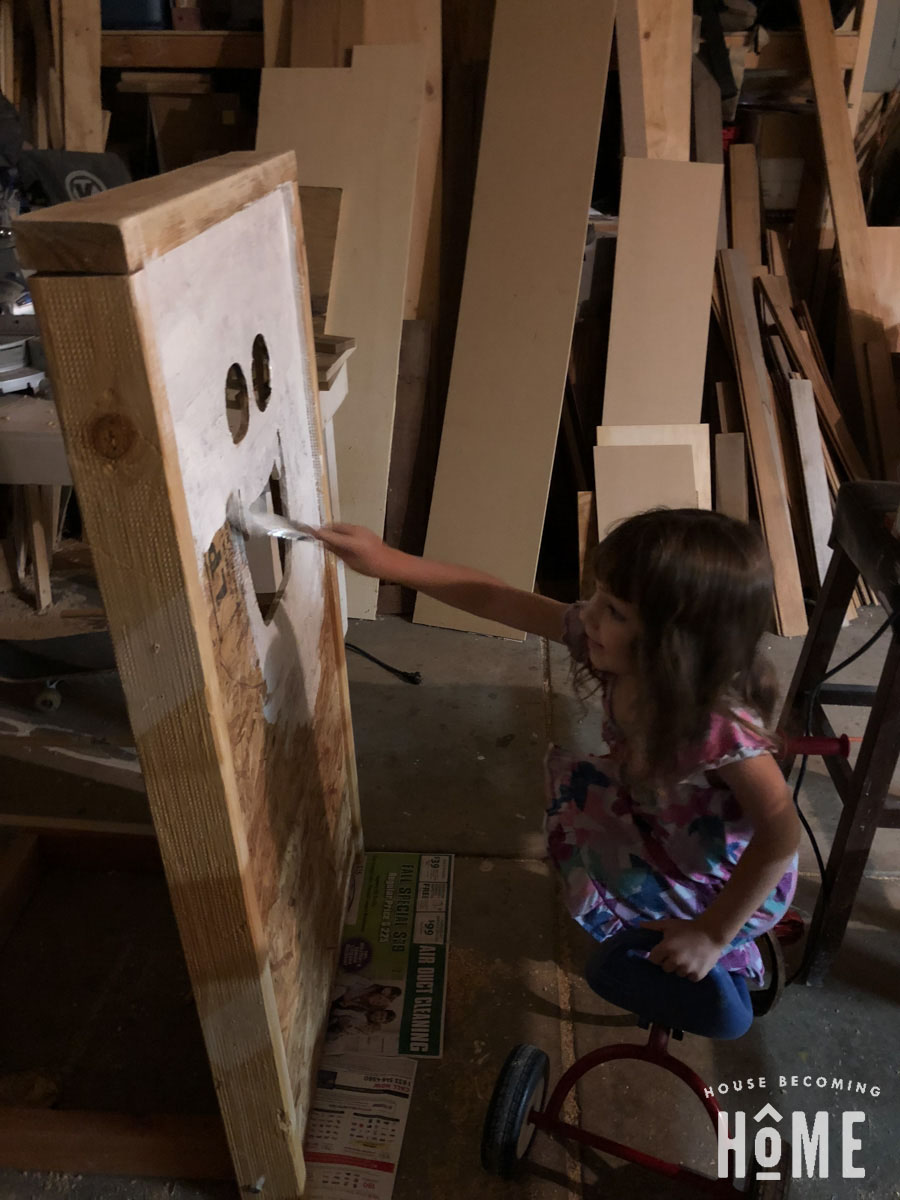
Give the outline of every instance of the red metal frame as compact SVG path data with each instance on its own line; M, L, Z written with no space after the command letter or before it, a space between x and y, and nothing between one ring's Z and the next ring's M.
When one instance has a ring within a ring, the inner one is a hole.
M589 1071L605 1063L616 1060L639 1060L659 1066L683 1081L699 1099L708 1115L717 1134L720 1109L715 1098L704 1094L706 1085L700 1076L668 1051L670 1032L665 1026L653 1024L646 1045L624 1043L592 1051L574 1063L561 1077L543 1110L531 1112L526 1120L538 1129L556 1138L575 1141L644 1167L668 1178L691 1183L702 1194L733 1200L735 1196L745 1194L737 1189L732 1172L724 1179L712 1178L679 1164L671 1163L619 1142L582 1129L561 1120L560 1113L567 1097L579 1080Z

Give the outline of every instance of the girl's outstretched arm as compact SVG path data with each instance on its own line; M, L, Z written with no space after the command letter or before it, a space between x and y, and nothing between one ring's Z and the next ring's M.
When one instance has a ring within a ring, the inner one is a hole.
M774 758L768 753L717 769L718 774L731 789L754 828L754 832L725 886L705 911L692 920L670 919L644 923L649 927L661 929L664 936L648 956L666 969L694 979L703 979L746 922L762 904L788 870L800 840L801 826L786 783Z
M340 523L318 529L316 536L352 569L360 573L414 589L452 606L481 617L556 641L562 641L565 603L512 587L485 573L462 566L444 563L408 554L389 547L373 532L363 527Z

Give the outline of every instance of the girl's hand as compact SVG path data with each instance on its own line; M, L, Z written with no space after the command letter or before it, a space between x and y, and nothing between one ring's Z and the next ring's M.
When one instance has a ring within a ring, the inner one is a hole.
M649 953L649 960L659 965L667 972L673 972L694 981L701 981L716 964L726 947L709 934L699 920L683 920L671 918L641 922L641 927L663 931L663 938Z
M364 527L342 523L322 527L314 532L317 538L353 570L363 575L383 579L391 579L391 564L397 552L388 547L374 532Z

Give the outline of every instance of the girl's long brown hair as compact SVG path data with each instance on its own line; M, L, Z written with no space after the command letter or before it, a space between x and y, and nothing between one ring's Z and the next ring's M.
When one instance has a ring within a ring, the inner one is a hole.
M611 531L595 551L596 579L614 596L635 606L642 629L634 651L638 681L640 737L635 762L643 761L648 782L660 784L677 779L707 736L712 713L732 714L747 708L761 723L760 733L769 729L777 696L774 672L759 650L759 641L773 619L773 585L771 565L763 540L754 527L716 513L697 509L659 510L630 517ZM584 684L593 673L590 666L576 671L576 683Z

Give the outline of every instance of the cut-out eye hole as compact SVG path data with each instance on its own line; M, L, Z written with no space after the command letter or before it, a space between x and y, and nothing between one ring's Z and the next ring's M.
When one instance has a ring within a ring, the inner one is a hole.
M283 588L284 579L288 569L292 542L257 534L248 538L246 545L247 557L256 598L264 623L271 621ZM250 506L250 511L285 516L280 481L277 472L273 471L266 489L261 494Z
M254 340L252 350L252 376L254 392L256 403L260 411L265 411L271 395L271 380L269 355L266 342L262 334L258 334Z
M245 376L239 364L233 363L228 369L225 386L225 394L226 414L229 428L234 443L238 444L246 434L249 426L249 396Z

